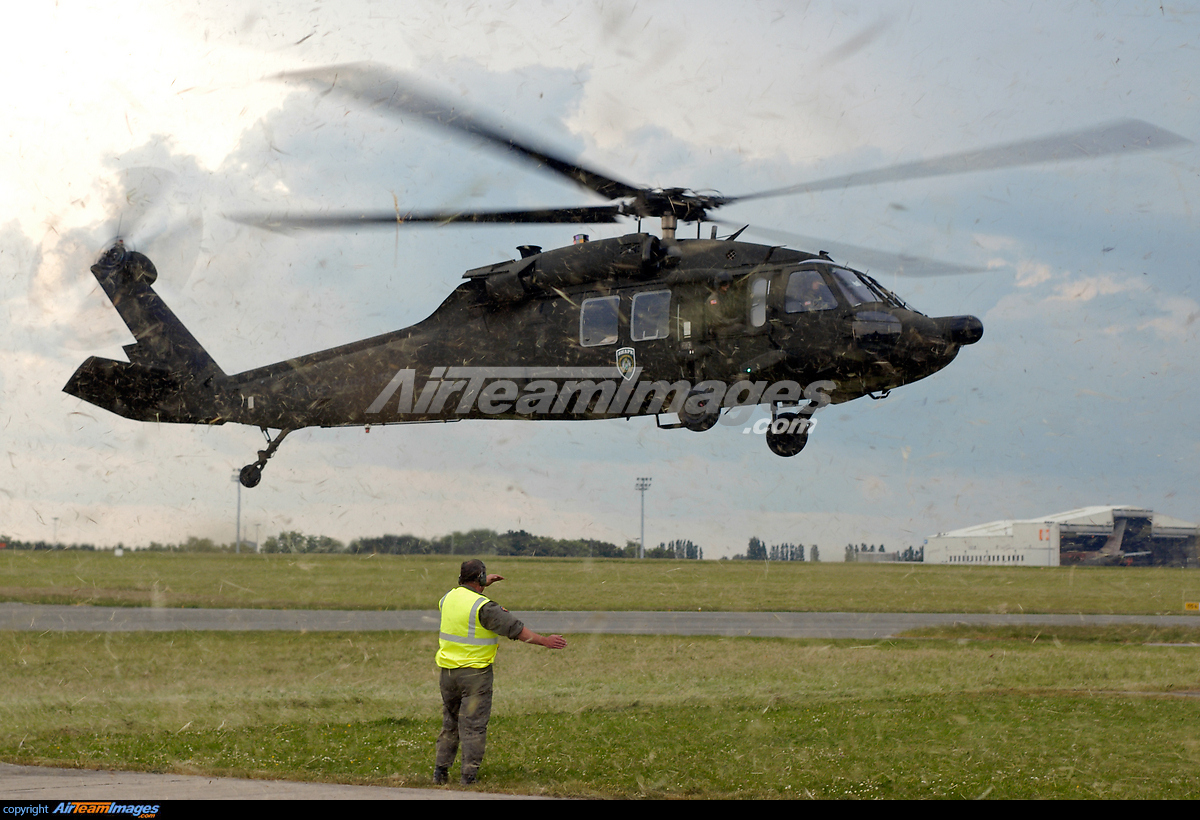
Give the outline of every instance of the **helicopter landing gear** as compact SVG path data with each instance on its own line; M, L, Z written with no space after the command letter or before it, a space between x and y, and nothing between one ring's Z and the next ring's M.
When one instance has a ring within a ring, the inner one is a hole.
M704 432L715 426L720 419L720 409L691 411L687 409L688 400L684 404L677 414L681 425L694 432ZM687 395L689 400L700 393L694 390Z
M244 466L239 473L239 481L245 488L253 488L260 483L262 470L283 440L293 430L287 429L282 429L277 437L273 441L266 427L261 429L268 442L268 449L257 451L258 459L255 463Z
M791 413L782 413L774 418L765 436L767 445L772 452L782 457L791 457L800 453L808 442L809 421L808 417Z
M239 474L240 483L247 488L252 488L258 485L261 480L261 468L257 463L247 465L242 468Z
M719 413L710 413L688 414L682 412L679 414L682 425L686 428L694 432L703 432L708 430L715 426L719 420Z

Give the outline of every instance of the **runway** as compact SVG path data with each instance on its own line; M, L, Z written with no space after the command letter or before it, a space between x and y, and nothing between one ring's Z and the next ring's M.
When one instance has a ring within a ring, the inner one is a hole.
M21 766L0 763L0 801L56 803L62 801L115 801L159 804L164 801L225 800L457 800L538 799L528 796L443 788L424 789L226 778L192 775L82 770Z
M532 629L541 633L582 634L618 634L784 638L877 639L896 637L911 629L959 624L1001 626L1031 625L1042 626L1141 624L1159 626L1200 626L1200 617L1187 615L1015 614L780 612L628 612L544 611L515 613ZM190 630L197 631L438 631L437 611L387 611L135 608L0 603L0 630L109 632Z

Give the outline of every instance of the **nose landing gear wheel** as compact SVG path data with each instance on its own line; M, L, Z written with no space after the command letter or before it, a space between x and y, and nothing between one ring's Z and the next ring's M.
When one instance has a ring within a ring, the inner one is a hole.
M240 483L247 488L252 488L258 485L261 480L261 469L257 463L244 466L241 470L239 476Z

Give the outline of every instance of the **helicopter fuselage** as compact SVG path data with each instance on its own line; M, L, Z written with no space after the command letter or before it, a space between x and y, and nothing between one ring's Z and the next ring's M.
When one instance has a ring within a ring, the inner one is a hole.
M126 379L118 401L100 404L137 420L217 424L228 422L283 429L445 421L473 418L582 420L676 413L695 419L737 406L839 403L886 391L925 377L950 364L961 346L979 339L983 326L973 317L929 318L911 309L875 281L818 256L777 247L717 240L662 241L644 233L539 252L527 248L524 258L466 272L464 281L428 319L405 329L234 375L207 374L203 386L148 361L146 386L157 376L155 389L140 389L136 379Z

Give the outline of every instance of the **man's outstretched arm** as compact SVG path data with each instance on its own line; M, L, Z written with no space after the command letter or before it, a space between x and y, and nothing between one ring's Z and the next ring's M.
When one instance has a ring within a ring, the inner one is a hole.
M551 649L560 649L565 648L567 644L564 638L560 635L543 636L525 627L517 638L521 641L542 646Z

